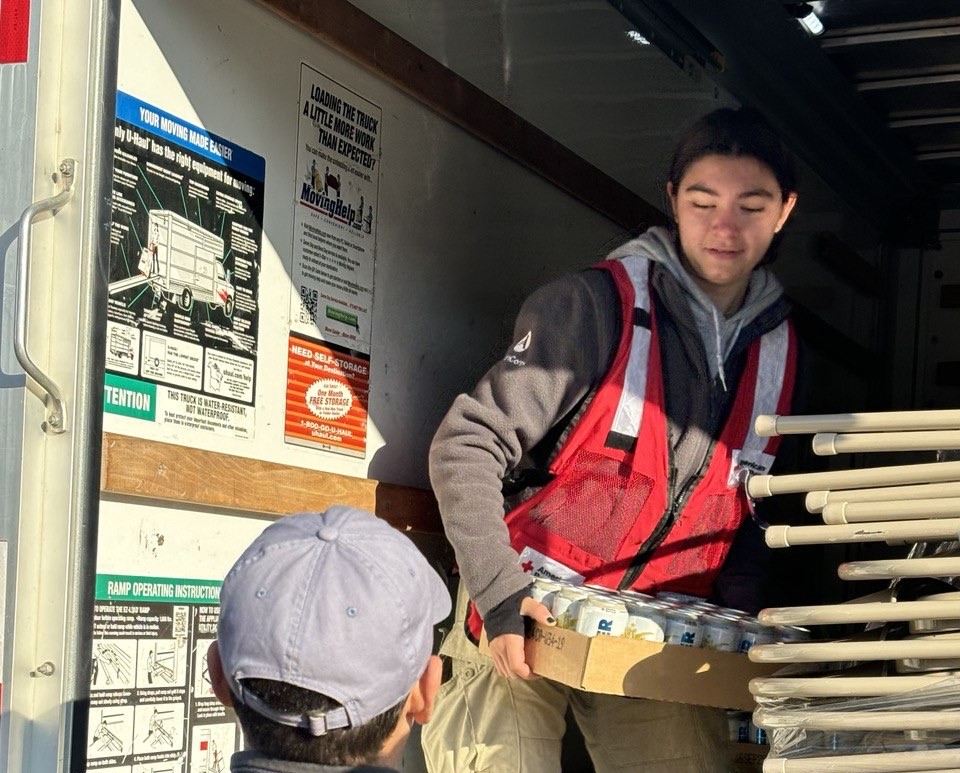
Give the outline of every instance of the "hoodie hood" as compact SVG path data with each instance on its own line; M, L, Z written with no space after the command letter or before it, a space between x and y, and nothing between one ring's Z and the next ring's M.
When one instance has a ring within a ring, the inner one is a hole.
M609 254L608 259L620 259L633 255L643 257L662 265L681 287L695 320L706 350L708 367L712 378L719 377L726 390L724 363L742 329L782 296L783 289L776 277L764 267L758 267L752 272L743 304L737 311L728 317L724 315L682 266L673 237L665 227L652 227L639 237L625 243Z

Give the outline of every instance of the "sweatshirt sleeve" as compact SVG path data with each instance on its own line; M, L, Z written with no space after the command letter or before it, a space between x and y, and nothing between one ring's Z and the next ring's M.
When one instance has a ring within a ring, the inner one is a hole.
M543 436L581 400L605 371L617 330L615 289L606 272L588 271L565 276L535 291L523 304L514 327L514 341L503 358L484 375L471 393L458 395L433 438L429 459L431 484L436 494L447 537L454 548L461 576L481 615L530 584L530 578L521 571L504 522L502 479Z

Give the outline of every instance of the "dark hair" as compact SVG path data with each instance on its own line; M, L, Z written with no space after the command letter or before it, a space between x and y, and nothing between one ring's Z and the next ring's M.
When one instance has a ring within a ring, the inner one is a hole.
M675 146L668 172L667 179L676 191L684 174L689 166L704 156L713 155L754 158L769 167L780 186L783 200L787 199L789 193L796 191L796 171L793 159L772 127L758 110L747 107L735 108L719 108L701 117L688 129Z
M372 762L400 721L405 700L360 726L333 730L321 736L312 736L307 729L285 726L263 716L240 702L234 694L233 707L238 717L248 744L264 755L277 759L323 765L354 766ZM282 682L253 678L244 680L244 688L253 692L271 707L290 712L330 711L340 707L339 703L322 694Z

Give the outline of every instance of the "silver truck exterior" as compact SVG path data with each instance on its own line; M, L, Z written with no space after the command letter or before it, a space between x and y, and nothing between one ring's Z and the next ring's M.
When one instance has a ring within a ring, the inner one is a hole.
M0 51L0 177L0 270L4 288L0 305L0 618L0 680L3 686L0 719L0 770L66 770L74 745L86 742L75 735L89 683L89 607L95 570L98 455L101 444L103 344L85 331L104 329L106 294L96 256L107 254L110 195L111 121L114 100L119 3L82 0L35 0L3 4L4 42L20 34L21 51Z

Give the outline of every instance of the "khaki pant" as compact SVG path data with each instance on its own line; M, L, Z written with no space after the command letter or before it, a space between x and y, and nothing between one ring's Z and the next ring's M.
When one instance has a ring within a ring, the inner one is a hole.
M544 679L530 681L508 680L498 675L490 662L467 640L459 619L441 651L453 658L453 677L441 686L434 715L421 731L428 773L558 773L568 705L584 737L597 773L632 771L639 773L723 773L726 769L727 722L722 709L584 692Z

